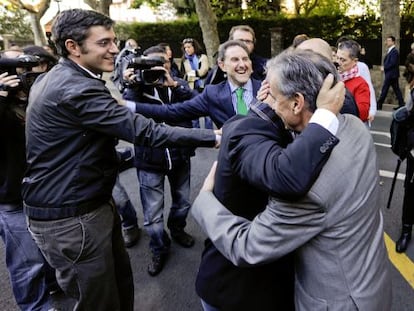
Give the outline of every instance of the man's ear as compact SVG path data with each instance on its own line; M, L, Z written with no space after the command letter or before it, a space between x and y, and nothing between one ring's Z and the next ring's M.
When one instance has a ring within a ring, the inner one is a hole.
M78 44L78 43L71 39L67 39L65 42L65 46L70 55L77 57L79 57L81 53L80 52L80 48Z
M304 96L300 93L296 92L293 98L293 105L292 110L293 108L293 113L296 115L300 114L305 108L305 103Z
M220 61L218 61L218 65L220 69L224 72L226 72L225 67L224 69L225 65L224 67L224 62Z

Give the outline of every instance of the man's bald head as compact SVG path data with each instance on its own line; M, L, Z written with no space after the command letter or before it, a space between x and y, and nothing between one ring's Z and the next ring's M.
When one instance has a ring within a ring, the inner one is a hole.
M332 60L332 50L330 46L325 40L318 38L312 38L305 41L304 41L296 47L297 49L306 50L310 50L318 53L326 57L330 60Z

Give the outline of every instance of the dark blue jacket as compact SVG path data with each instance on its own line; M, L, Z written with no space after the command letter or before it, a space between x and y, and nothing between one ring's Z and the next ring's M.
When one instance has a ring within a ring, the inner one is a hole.
M395 47L385 56L384 61L384 69L385 79L395 79L399 77L399 53L398 51Z
M235 113L232 102L231 90L227 80L215 85L207 85L203 92L199 95L189 100L172 105L157 105L138 103L136 105L136 112L148 117L163 120L167 122L186 120L192 120L199 117L205 116L209 116L218 128L221 128L228 119L235 115ZM253 95L255 96L261 85L261 81L252 79L253 91Z
M190 157L195 155L195 148L191 147L167 147L155 148L147 146L134 145L135 151L134 164L137 169L164 173L172 169L177 163L184 161L188 161ZM150 86L138 86L132 89L126 89L123 95L124 99L140 102L146 102L155 106L167 106L180 104L179 102L192 98L199 94L192 90L186 81L177 77L172 78L180 84L175 88L170 88L171 92L171 98L156 98L154 88L160 92L168 90L165 88ZM169 125L192 128L192 124L191 120L171 120L164 122ZM161 118L154 117L154 120L160 123L166 121Z
M21 205L22 201L21 192L21 184L26 167L25 146L25 136L24 115L18 112L19 107L24 114L26 106L26 102L21 102L10 95L7 97L0 96L0 144L1 148L0 157L0 203L9 204Z
M235 116L224 125L222 141L219 152L214 191L215 196L234 214L251 220L265 208L269 194L280 197L298 197L306 194L321 171L338 139L319 125L311 124L292 142L292 137L281 121L270 108L262 104L252 107L247 117ZM263 311L278 310L293 310L293 256L287 256L273 263L254 267L236 267L219 252L211 242L207 239L196 281L196 289L199 296L208 303L222 310L259 310Z

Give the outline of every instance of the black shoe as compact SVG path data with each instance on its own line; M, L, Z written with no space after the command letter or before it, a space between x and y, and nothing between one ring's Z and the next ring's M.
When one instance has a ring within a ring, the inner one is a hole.
M398 240L396 244L396 251L397 253L401 253L405 252L411 239L411 232L403 232Z
M122 234L124 242L126 247L129 248L135 245L138 241L140 237L140 229L138 226L134 226L129 228L124 229L123 227L122 231Z
M149 275L154 276L158 275L162 270L164 266L166 261L167 255L154 255L152 258L151 262L148 266L147 271L149 274Z
M186 248L189 248L193 246L195 242L193 237L187 233L183 230L173 230L175 231L171 231L171 235L172 239L180 245Z

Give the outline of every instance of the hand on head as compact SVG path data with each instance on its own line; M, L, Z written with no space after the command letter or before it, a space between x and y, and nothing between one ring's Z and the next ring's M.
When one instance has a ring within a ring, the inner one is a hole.
M332 74L328 74L323 83L318 95L316 104L318 108L323 108L328 110L334 113L334 114L338 114L342 108L345 97L345 86L343 82L338 82L333 87L334 78Z
M272 100L272 98L273 97L269 96L270 90L270 85L268 81L264 80L261 85L260 89L258 90L256 98L260 101L270 104Z

